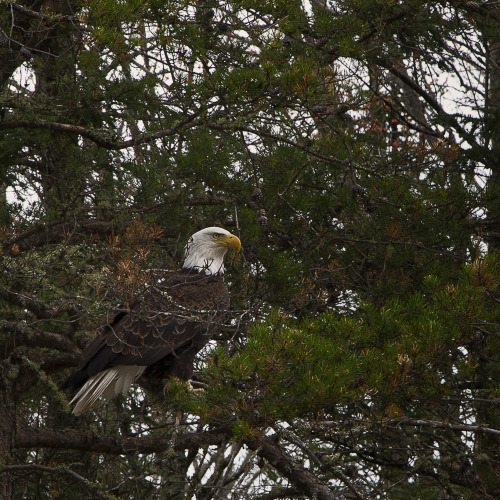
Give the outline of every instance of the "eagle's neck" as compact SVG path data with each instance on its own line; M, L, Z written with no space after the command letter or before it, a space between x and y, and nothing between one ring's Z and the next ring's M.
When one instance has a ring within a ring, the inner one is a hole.
M192 243L186 248L185 259L183 265L183 269L190 269L210 275L224 275L224 264L223 260L227 249L227 247L222 246L214 251L214 247L208 247L204 245L197 245Z

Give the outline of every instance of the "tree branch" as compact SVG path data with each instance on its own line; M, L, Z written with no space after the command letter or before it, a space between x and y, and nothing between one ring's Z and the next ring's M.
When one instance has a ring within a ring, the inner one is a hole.
M2 330L10 333L9 339L12 343L12 347L22 345L35 346L45 348L50 348L76 355L80 353L75 345L67 336L58 333L48 332L41 330L36 330L21 322L9 321L0 322ZM9 342L4 339L6 350L9 346Z
M203 432L187 433L178 434L173 441L170 435L161 436L125 437L99 435L89 431L82 431L68 430L58 431L50 429L28 428L18 428L13 445L17 448L26 448L31 449L41 447L56 449L65 449L89 451L117 455L141 453L153 453L162 452L168 449L182 450L209 445L218 445L227 440L229 431L225 429L215 429Z
M480 147L475 137L464 129L459 123L456 117L446 112L439 103L430 93L425 90L394 64L381 58L377 58L375 62L380 66L386 69L400 80L428 103L442 118L442 122L446 124L447 121L464 138L472 145L470 146Z
M42 246L46 244L56 243L64 239L72 238L80 232L87 234L93 234L106 235L115 227L111 222L98 221L74 221L70 222L57 222L52 224L36 225L32 228L22 233L11 238L1 246L3 250L11 255L16 255L21 252Z
M403 419L398 421L391 421L389 425L400 426L422 426L436 428L446 429L469 432L489 434L500 436L500 430L494 429L479 425L457 424L453 424L446 422L417 419Z
M181 121L172 128L164 129L151 133L145 133L135 138L123 141L115 140L112 135L114 131L106 129L102 131L90 129L78 125L55 122L51 122L42 120L37 121L20 119L16 120L12 120L0 121L0 130L11 130L19 128L32 129L43 129L77 135L88 139L93 142L98 146L112 150L120 150L135 146L142 144L146 144L162 138L178 134L180 130L187 125L195 126L201 123L193 120L200 112L200 110Z
M75 15L65 15L57 13L53 11L48 15L29 9L13 1L8 3L12 8L14 10L27 16L40 20L47 21L45 22L51 21L55 23L62 21L69 21L77 23L80 21L79 17Z
M454 424L447 422L419 419L406 419L401 419L383 420L379 422L367 422L366 420L358 419L347 419L343 422L337 421L325 421L317 423L319 426L332 427L340 427L347 424L352 424L352 423L368 425L379 425L387 427L410 426L417 426L445 429L457 431L490 434L500 436L500 430L487 427L481 425L459 424Z
M312 498L320 500L336 500L339 496L327 486L320 481L316 476L291 459L289 455L284 451L272 437L263 436L258 438L245 441L248 447L256 452L259 457L263 458L285 477L289 480L290 484L298 488Z

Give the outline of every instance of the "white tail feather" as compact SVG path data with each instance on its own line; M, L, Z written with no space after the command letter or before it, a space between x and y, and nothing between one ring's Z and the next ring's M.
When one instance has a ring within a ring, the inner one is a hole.
M146 367L137 365L119 365L100 372L89 379L71 401L70 404L77 402L72 412L76 415L79 415L94 406L98 399L102 397L109 399L113 398L121 392L125 393L129 390L131 385L144 371Z

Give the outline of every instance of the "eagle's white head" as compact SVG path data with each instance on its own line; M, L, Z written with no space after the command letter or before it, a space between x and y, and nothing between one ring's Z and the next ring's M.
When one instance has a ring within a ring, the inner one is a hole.
M218 227L208 227L197 232L191 236L185 248L185 258L183 266L184 269L195 269L199 271L205 271L207 275L224 274L224 265L223 260L226 253L229 248L235 248L238 252L241 248L241 243L239 238L226 230Z

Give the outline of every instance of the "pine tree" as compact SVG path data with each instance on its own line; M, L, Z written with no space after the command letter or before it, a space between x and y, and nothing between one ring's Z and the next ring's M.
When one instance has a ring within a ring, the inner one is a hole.
M499 91L498 8L496 3L356 0L334 2L130 1L28 2L21 0L0 4L0 242L2 249L0 288L0 479L2 498L214 498L497 498L500 494L499 339ZM71 415L67 395L58 389L107 312L149 280L149 269L178 267L186 239L195 229L216 224L242 235L243 252L227 265L234 319L219 331L216 341L197 359L196 382L206 390L194 395L173 380L160 395L139 384L130 393L78 418Z

